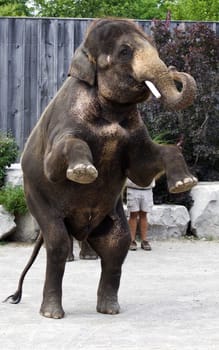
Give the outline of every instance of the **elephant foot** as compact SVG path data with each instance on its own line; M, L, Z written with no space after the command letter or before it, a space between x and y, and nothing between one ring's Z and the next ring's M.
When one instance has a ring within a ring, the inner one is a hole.
M41 306L40 310L40 314L45 317L50 318L56 319L60 319L64 317L64 311L62 307L58 304L54 302L49 304L44 302Z
M196 177L192 176L188 177L185 177L185 178L181 180L176 182L175 185L170 187L169 190L172 193L179 193L188 191L194 186L198 183L198 179Z
M85 164L81 163L76 165L72 168L70 166L67 170L66 175L69 180L82 184L88 184L94 182L98 175L98 173L95 167L91 164Z
M80 244L81 249L79 255L80 259L89 260L93 260L98 259L98 255L96 253L91 247L89 243L85 240L86 241L82 241Z
M85 253L85 254L81 252L79 254L80 259L85 260L94 260L98 259L98 255L95 253Z
M101 313L106 314L114 315L119 313L120 311L120 307L116 299L111 299L108 297L103 298L102 296L102 298L98 298L97 306L96 308L97 312Z

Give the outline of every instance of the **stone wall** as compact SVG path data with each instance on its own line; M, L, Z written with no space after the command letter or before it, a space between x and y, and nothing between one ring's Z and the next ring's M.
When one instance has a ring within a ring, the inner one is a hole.
M148 236L150 240L155 239L179 238L187 234L188 225L190 225L192 233L199 238L212 239L219 239L219 182L201 182L191 190L191 195L194 201L193 205L189 213L185 206L177 205L170 205L166 204L158 205L154 205L152 213L148 214L149 229ZM34 241L39 233L39 228L35 220L30 213L20 217L16 217L6 212L2 206L0 206L0 239L4 239L10 237L10 240L17 241ZM23 178L20 166L20 164L14 164L7 170L7 175L6 182L15 185L23 185ZM124 206L126 213L128 212L125 206Z

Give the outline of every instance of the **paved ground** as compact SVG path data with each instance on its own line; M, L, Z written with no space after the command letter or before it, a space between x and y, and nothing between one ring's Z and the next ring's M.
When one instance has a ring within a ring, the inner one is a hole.
M136 253L130 251L124 265L119 295L121 309L121 313L115 316L103 315L95 312L96 300L96 293L100 270L100 261L83 261L78 259L74 262L67 264L64 281L63 302L66 313L65 319L60 320L47 319L39 315L45 267L45 249L42 249L38 258L28 275L24 284L23 298L20 304L16 305L2 303L0 307L0 349L5 350L11 349L22 350L48 350L52 349L65 350L69 349L84 350L117 350L121 349L128 350L214 350L219 349L219 243L211 241L158 241L152 243L153 248L152 252L145 252L139 249ZM31 246L18 246L11 244L0 247L0 300L15 291L17 278L32 250ZM79 256L77 247L76 256Z

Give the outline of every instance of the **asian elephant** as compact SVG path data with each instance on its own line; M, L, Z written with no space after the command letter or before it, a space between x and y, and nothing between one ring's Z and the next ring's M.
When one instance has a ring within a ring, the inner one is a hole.
M70 68L68 77L56 95L47 107L28 139L22 157L22 167L24 175L24 187L29 210L36 219L41 229L32 257L22 274L17 292L8 298L13 303L20 302L23 278L36 256L43 241L47 254L46 276L40 313L44 316L57 319L65 316L62 304L62 281L69 248L69 234L80 241L87 240L101 259L101 274L97 296L97 312L116 315L120 309L117 297L121 274L121 267L127 254L130 243L130 234L120 195L127 177L140 186L146 186L151 183L152 179L162 173L166 173L169 192L185 192L197 183L197 179L191 175L179 149L175 145L161 146L152 141L137 109L137 104L150 98L152 91L170 110L180 110L190 105L196 96L196 85L194 79L188 74L179 72L172 68L168 68L160 58L152 40L132 21L120 19L98 19L90 25L84 40L75 52ZM180 91L176 88L175 81L182 83Z

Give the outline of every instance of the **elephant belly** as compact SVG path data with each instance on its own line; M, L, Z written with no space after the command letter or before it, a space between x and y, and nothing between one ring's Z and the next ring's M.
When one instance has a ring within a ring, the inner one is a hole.
M69 232L72 235L78 240L80 241L86 239L93 230L100 225L100 223L104 220L108 213L103 207L99 207L101 208L86 208L73 210L71 216L66 217L64 221Z

